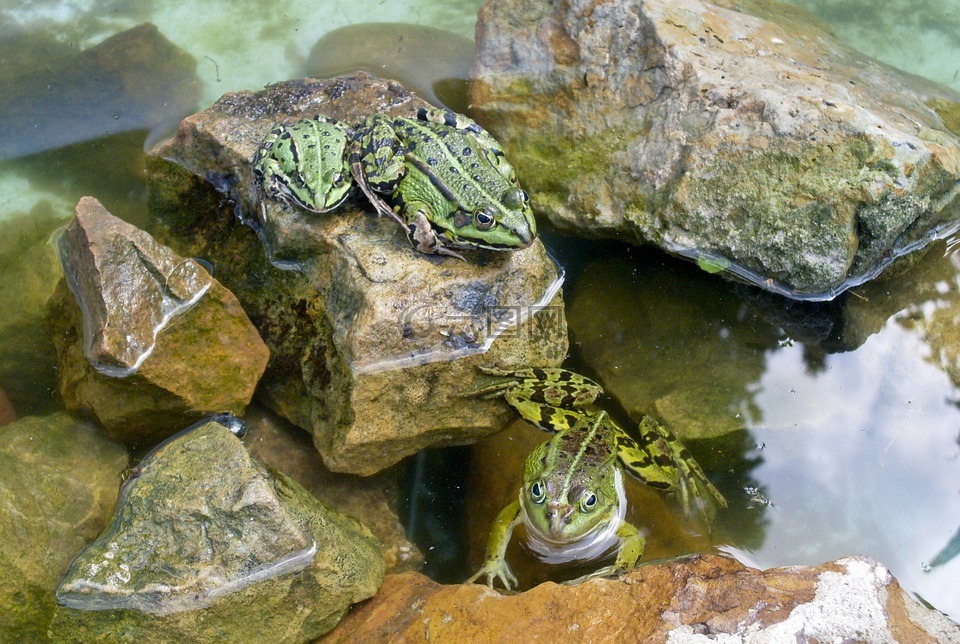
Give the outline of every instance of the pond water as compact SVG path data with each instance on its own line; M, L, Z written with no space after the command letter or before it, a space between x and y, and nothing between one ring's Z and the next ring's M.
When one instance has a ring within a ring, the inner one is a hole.
M960 274L960 242L939 241L915 267L896 278L860 287L831 303L801 305L723 281L655 251L565 239L547 233L545 239L567 271L566 299L571 335L571 367L597 377L608 389L612 411L625 419L656 411L685 437L706 471L730 502L708 544L757 567L815 563L859 552L888 565L907 590L960 621ZM149 111L126 129L111 124L120 114L90 116L87 129L39 120L55 136L0 125L0 134L12 141L0 163L0 295L0 384L21 415L59 409L51 351L32 336L17 337L41 320L52 268L42 242L82 195L94 194L115 214L141 224L144 210L143 149L186 113L210 104L226 91L251 89L306 73L314 43L333 29L375 20L425 24L471 39L479 1L395 0L320 1L264 11L264 3L220 0L204 2L28 1L0 0L0 97L55 77L49 70L76 70L60 62L122 30L147 21L196 60L196 84L176 87L185 110ZM798 3L818 12L843 39L884 61L960 89L960 19L954 0L919 0L879 4L868 0L806 0ZM457 492L418 504L412 528L425 548L431 572L449 582L467 575L460 551L447 545L452 526L481 525L484 538L492 516L471 523L450 515L449 504L462 513L458 465L470 456L460 450L421 457L418 482ZM38 97L33 110L56 113L68 91ZM651 546L651 557L683 555L682 545ZM436 516L446 517L447 531L440 530Z

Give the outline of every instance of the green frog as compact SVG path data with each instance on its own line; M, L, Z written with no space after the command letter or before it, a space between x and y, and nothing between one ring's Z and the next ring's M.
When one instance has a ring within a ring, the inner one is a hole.
M556 435L533 450L526 460L518 499L499 512L489 535L484 565L467 580L469 584L484 575L489 586L497 579L509 590L517 581L504 557L514 528L523 522L527 530L529 547L549 563L599 558L618 546L615 562L567 583L577 583L588 578L622 573L634 567L644 551L645 541L637 528L624 520L626 506L622 472L624 468L654 488L666 491L678 491L685 511L690 515L693 504L705 521L710 521L711 502L725 508L727 504L721 493L712 485L692 456L670 431L647 416L641 421L639 442L622 429L606 412L586 409L602 394L602 388L591 380L568 370L556 368L527 368L510 371L481 367L482 372L495 377L495 382L467 395L489 398L501 396L527 421Z
M313 118L301 120L291 125L278 125L265 138L254 157L253 172L263 193L269 198L319 213L327 212L336 208L350 195L353 183L348 161L348 148L353 136L353 129L329 117L318 115Z
M415 119L377 114L370 115L357 130L349 161L355 181L380 214L393 218L404 228L411 243L417 251L464 258L455 250L470 249L515 250L529 246L536 237L536 225L527 194L519 185L513 169L500 146L491 135L467 117L442 109L420 109Z

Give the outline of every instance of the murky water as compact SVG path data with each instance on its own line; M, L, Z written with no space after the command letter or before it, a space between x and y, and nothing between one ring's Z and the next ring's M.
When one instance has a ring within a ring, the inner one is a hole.
M624 419L655 412L688 440L705 469L731 502L710 542L679 520L675 504L647 496L633 519L650 532L650 557L679 555L696 546L721 548L758 567L813 563L855 553L871 555L890 567L905 588L960 621L960 319L960 254L955 240L937 244L915 268L893 280L864 286L827 305L799 305L724 282L651 250L546 237L569 274L566 294L573 352L570 365L601 379L612 398L606 403ZM479 2L455 3L428 0L302 3L268 11L259 2L77 2L0 0L0 84L8 90L60 67L60 62L120 31L148 20L196 61L196 84L182 88L181 98L203 108L227 91L250 89L306 73L314 44L329 31L368 20L412 22L441 28L470 39ZM40 333L43 303L56 276L42 242L82 195L94 194L114 213L138 224L144 220L143 147L183 114L147 111L126 129L112 127L113 113L91 117L89 132L51 151L21 131L17 142L29 155L10 153L0 164L0 369L0 383L22 416L58 408L51 351ZM835 31L879 58L960 89L960 41L955 0L919 0L895 12L865 0L797 0L833 23ZM450 582L467 573L460 550L438 547L463 525L484 540L490 519L465 496L470 516L440 520L451 504L462 513L464 497L459 491L438 503L414 502L418 532L437 575ZM448 468L446 476L433 481L434 487L461 490L460 467ZM543 437L530 427L514 426L509 432L528 432L536 443ZM59 106L39 102L37 114L55 113ZM58 128L58 123L39 118L43 128ZM458 464L468 458L462 450L453 454Z

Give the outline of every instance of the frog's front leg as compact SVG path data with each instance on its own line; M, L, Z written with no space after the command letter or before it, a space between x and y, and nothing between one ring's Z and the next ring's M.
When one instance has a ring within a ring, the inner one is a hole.
M617 531L617 535L622 540L615 562L586 575L564 582L565 585L575 585L592 578L604 577L622 574L634 568L642 555L646 544L645 539L636 527L627 522L622 522Z
M427 216L427 205L417 202L405 202L402 206L402 211L399 220L404 227L409 241L417 251L427 254L436 254L454 257L466 261L464 257L447 246L433 228Z
M472 583L485 574L487 586L493 587L494 579L499 579L504 586L508 590L517 585L517 580L505 558L506 550L515 527L522 521L519 500L517 500L505 507L497 516L491 529L487 545L484 563L480 569L464 583Z

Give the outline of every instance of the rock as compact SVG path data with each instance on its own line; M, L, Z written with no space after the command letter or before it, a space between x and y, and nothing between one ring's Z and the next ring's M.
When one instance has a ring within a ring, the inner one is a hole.
M55 61L25 75L6 80L0 92L0 113L5 114L0 124L0 158L14 158L114 133L149 129L170 124L196 106L201 87L193 58L170 42L151 24L142 24L118 34L74 56Z
M436 27L405 23L363 23L347 25L328 32L321 37L311 49L305 68L305 75L320 78L330 78L350 72L364 71L378 77L394 79L431 104L444 105L457 112L464 112L467 107L467 80L474 55L474 44L472 40ZM430 51L432 55L424 57L423 51Z
M57 640L135 639L139 641L268 640L274 642L307 641L331 629L352 603L371 597L381 583L384 569L375 538L356 521L327 510L299 485L282 475L274 477L248 455L240 440L221 421L213 420L189 429L159 447L141 462L121 489L117 511L109 528L74 560L57 589L58 608L51 629Z
M825 299L875 276L895 258L957 228L955 211L960 195L960 138L946 125L960 100L953 91L894 70L841 45L801 10L770 1L645 0L551 3L547 9L537 0L492 0L480 11L470 100L479 121L499 138L534 198L535 209L559 229L581 235L655 244L672 253L699 260L702 266L794 298Z
M260 92L228 94L211 108L183 120L176 136L152 150L148 180L155 233L185 254L210 258L219 277L240 299L270 349L272 358L257 394L264 403L295 424L310 430L328 468L368 476L429 445L464 444L501 428L511 415L496 401L466 401L458 396L470 388L478 364L558 364L566 354L567 342L557 270L540 242L516 252L466 251L467 261L424 255L413 250L394 221L374 217L356 207L321 215L290 209L269 200L261 214L249 165L257 148L276 120L288 121L319 112L352 124L373 111L411 115L424 104L394 82L373 80L362 74L325 81L306 79L272 85ZM238 223L233 206L195 177L203 177L230 196L241 216L259 230L270 258L252 230ZM518 328L507 323L519 317L524 322Z
M90 423L59 413L44 417L27 417L0 429L0 508L0 568L0 640L16 634L16 641L45 641L55 605L53 590L72 558L106 526L114 509L120 476L129 461L126 450L108 439L104 432Z
M16 412L12 404L2 389L0 389L0 427L10 424L16 420Z
M731 323L742 318L743 302L728 289L719 289L689 269L631 262L623 259L593 261L585 268L570 296L569 317L572 341L579 347L584 360L608 393L619 401L632 420L638 421L647 413L659 419L682 439L716 437L745 427L744 411L755 408L753 384L758 381L766 366L763 350L778 347L777 327L771 325ZM672 289L662 289L668 270Z
M0 285L0 351L0 382L9 398L22 416L44 415L63 408L57 393L56 359L45 317L45 304L52 294L61 275L57 263L49 249L49 239L54 230L68 222L66 218L44 202L29 211L3 221L3 233L0 237L0 265L3 275Z
M243 418L249 430L243 441L253 457L273 471L278 471L296 481L331 509L356 519L369 528L380 544L387 572L400 572L419 569L424 562L423 554L407 537L398 515L400 491L398 466L368 477L362 477L333 473L325 467L307 432L256 406L251 406Z
M181 258L145 233L109 214L96 199L85 197L77 205L76 216L60 238L61 258L66 276L50 302L50 317L60 368L60 391L68 410L93 415L117 441L150 445L210 413L242 413L267 363L268 351L234 296L194 260Z
M714 641L780 642L807 641L958 641L960 628L941 614L918 603L903 591L884 565L863 557L846 558L813 567L786 567L761 571L747 567L730 558L714 554L639 567L621 578L592 580L570 588L547 582L525 593L507 596L480 585L440 585L415 572L387 576L378 595L344 619L323 642L390 641L526 641L537 640L701 642Z

